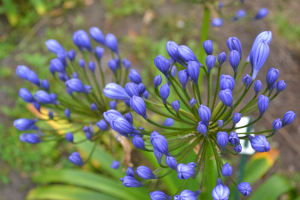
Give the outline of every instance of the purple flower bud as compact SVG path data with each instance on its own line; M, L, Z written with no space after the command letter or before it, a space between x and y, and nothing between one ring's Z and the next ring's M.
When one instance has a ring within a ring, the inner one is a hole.
M257 80L254 84L255 95L257 96L260 91L262 87L262 84L260 80Z
M175 158L170 156L166 156L166 162L169 167L175 170L177 169L177 162Z
M25 142L32 144L35 144L43 141L40 140L40 136L38 134L30 133L28 134L26 134L25 137Z
M61 62L64 68L67 66L67 59L66 61L67 54L64 52L59 52L58 54L57 52L57 57Z
M118 48L118 43L116 38L115 35L114 35L110 33L109 32L106 36L106 40L105 42L107 47L109 48L113 51L118 55L119 55Z
M49 91L50 86L49 83L47 79L43 79L45 80L42 80L41 85L42 83L42 88L43 88L48 91Z
M189 104L192 108L195 104L196 106L197 101L193 98L190 100L189 99Z
M194 192L190 190L184 190L179 194L181 195L176 195L174 196L174 200L197 200L199 195L200 195L201 191L199 188L198 190Z
M287 111L284 115L282 121L282 127L283 127L292 123L296 117L296 114L292 111Z
M88 126L84 126L82 130L84 132L90 132L90 127Z
M158 163L161 164L161 161L163 154L154 148L153 147L153 151Z
M236 74L240 61L240 53L238 51L234 50L232 50L231 52L230 50L229 58L229 62L233 69Z
M126 92L124 88L119 85L115 83L111 83L107 84L103 90L103 93L106 97L117 100L126 100L131 98Z
M39 103L37 102L32 102L33 106L37 109L36 110L40 112L40 107L41 107Z
M95 62L92 61L91 60L88 64L89 69L94 73L96 66Z
M199 62L196 57L192 50L188 47L184 45L182 45L178 47L178 54L181 59L185 62L194 61L199 63Z
M222 128L223 126L223 120L218 120L217 123L219 128Z
M170 127L174 125L174 120L171 118L166 118L166 119L163 124L165 126L166 126Z
M233 121L233 126L234 126L240 121L242 116L241 113L234 113L232 121Z
M282 123L280 118L276 119L273 121L273 134L275 134L281 127L282 129Z
M103 131L108 130L108 126L106 122L104 121L106 120L101 119L100 121L95 124L99 127L99 129Z
M40 81L36 73L32 71L29 71L27 75L27 77L28 81L29 81L34 84L40 87Z
M269 45L272 40L272 32L270 31L263 31L265 32L261 32L256 38L253 44L249 55L247 59L247 62L251 61L250 60L250 55L254 48L255 49L256 49L258 44L263 40L265 40L268 45Z
M270 68L267 74L266 79L267 84L267 88L269 88L275 83L279 76L279 71L278 69Z
M171 104L173 109L174 109L177 114L180 108L180 101L178 100L175 101L171 103L173 104Z
M212 55L210 55L206 57L206 64L208 71L208 73L210 73L212 68L214 67L216 61L216 57Z
M51 111L49 111L48 114L49 119L53 119L54 115L53 117L53 112Z
M118 169L120 164L119 161L114 160L111 165L110 167L113 169Z
M226 90L221 90L219 93L219 97L223 104L227 106L231 107L233 106L232 101L233 103L233 98L232 91L229 89L224 89Z
M84 93L88 93L86 94L90 93L91 89L91 86L87 85L83 85L83 84L80 80L76 78L73 78L65 82L65 84L67 88L68 89L73 92Z
M255 17L253 18L257 20L257 19L261 19L265 17L268 13L269 12L267 8L261 8L257 13Z
M243 182L238 185L237 186L238 189L241 194L245 196L249 196L251 191L252 191L252 189L249 183L247 182Z
M67 54L67 56L71 62L75 59L76 53L77 52L73 49L71 49Z
M238 18L244 18L246 15L246 11L243 9L241 9L237 11L236 16Z
M223 23L223 20L220 18L214 18L212 22L212 26L219 27L221 27Z
M226 61L227 57L227 56L225 52L223 52L219 54L217 58L219 65L220 68L225 61Z
M138 149L145 150L145 144L143 138L139 135L135 135L132 139L132 144Z
M269 89L269 94L272 94L273 90L277 87L277 83L275 82Z
M153 173L148 167L144 166L140 166L136 169L136 174L137 172L138 176L144 179L156 179L157 176L153 174Z
M108 63L108 67L112 70L115 75L116 73L116 71L118 67L118 60L116 59L111 59Z
M217 184L215 188L212 191L212 196L214 200L227 200L229 199L230 191L228 187L223 184L221 179L219 177L217 183Z
M110 123L112 129L116 131L122 135L126 137L128 137L128 134L136 134L138 131L134 129L134 127L122 116L115 115L111 120Z
M170 93L170 89L168 83L165 83L165 84L161 86L160 91L160 95L162 99L164 104L166 104L166 101Z
M96 47L95 48L95 54L99 61L100 59L101 61L102 56L104 52L104 48L103 48L99 46L98 46Z
M255 137L254 137L250 135L248 137L252 147L255 151L260 152L268 152L270 149L270 145L265 136L263 135L259 135Z
M260 95L258 98L258 108L260 112L260 117L262 117L264 113L267 109L269 105L269 98L266 96Z
M172 196L167 196L164 192L160 191L156 191L149 193L151 200L172 200Z
M125 119L131 124L133 124L133 118L131 113L126 113L124 116Z
M58 75L59 79L64 82L67 82L65 81L69 80L69 78L67 74L65 73L63 73L59 72Z
M250 53L250 62L252 66L253 72L252 76L252 80L254 80L256 77L259 71L267 59L269 54L269 47L266 41L265 40L261 40L257 45Z
M138 86L138 95L135 96L141 96L143 93L144 95L144 93L146 90L146 88L144 84L143 83L139 83Z
M100 29L96 27L91 27L89 31L90 34L93 39L97 42L101 44L105 45L105 39Z
M171 72L172 77L176 78L177 72L177 68L175 65L173 67L172 65Z
M124 58L122 62L126 70L127 68L127 70L131 67L131 63L128 59Z
M146 99L148 99L149 95L149 92L147 90L143 93L143 97Z
M231 132L228 138L229 142L233 145L236 146L240 144L240 141L238 136L235 132Z
M26 102L31 103L35 102L35 100L31 93L25 88L21 88L19 91L19 96Z
M187 67L187 72L189 76L190 76L193 81L195 85L198 85L198 80L200 69L199 62L193 61L189 61Z
M235 50L239 52L240 56L239 58L243 57L242 56L242 47L240 41L239 42L238 38L234 37L229 37L227 41L227 45L230 51L231 51Z
M209 125L209 122L211 118L211 113L210 109L206 106L202 104L201 104L198 110L198 113L203 123L207 126Z
M172 41L168 41L166 47L166 49L170 57L171 58L176 61L182 65L184 65L183 61L181 59L178 54L178 46L179 48L178 44Z
M250 77L247 73L243 78L242 80L246 88L247 89L248 89L252 82L252 80L251 75Z
M167 77L169 77L169 76L168 72L169 74L170 63L168 59L166 59L161 55L157 56L154 60L154 62L157 68Z
M234 149L234 150L236 153L240 153L242 151L242 147L240 143L239 145L235 146Z
M222 149L222 151L225 151L225 148L228 142L228 136L226 132L218 132L217 137L217 141L219 145Z
M117 105L117 102L113 100L114 101L109 101L109 108L112 109L116 109Z
M122 118L122 115L119 111L111 109L112 110L109 110L103 113L103 116L108 123L110 123L112 119L116 116L121 116ZM102 130L99 126L98 127ZM100 121L101 123L101 120Z
M203 135L205 137L207 137L207 127L201 120L198 124L197 131Z
M126 187L142 187L144 184L133 177L131 176L125 176L126 177L119 179L124 183L122 184Z
M181 84L183 89L185 90L186 88L186 84L188 80L188 76L189 77L186 69L184 70L182 70L178 72L178 77L179 81Z
M212 55L213 53L213 42L211 40L207 40L203 42L203 47L207 55Z
M48 50L52 52L57 54L57 53L61 52L65 52L64 48L63 48L59 42L53 39L50 39L46 41L45 44L47 46Z
M162 79L161 75L156 75L158 76L155 76L153 83L153 84L155 88L155 89L159 87L158 86L161 84L162 81Z
M169 151L168 150L168 144L166 138L162 135L160 135L157 131L153 131L151 134L150 138L151 142L151 143L156 150L168 156L170 155Z
M223 165L222 170L222 174L224 177L228 177L232 175L233 169L234 168L227 163L229 162L227 162Z
M129 176L134 177L135 173L133 168L132 167L128 167L126 171L127 176Z
M28 134L24 134L24 133L20 135L19 138L20 141L25 143L26 141L26 135Z
M83 59L79 59L78 64L81 68L85 68L85 61Z
M21 78L26 80L28 79L27 76L28 74L31 70L26 66L22 65L18 65L16 69L16 72L17 76Z
M65 139L70 142L73 143L73 138L74 140L73 134L70 132L69 132L65 135Z
M58 103L55 96L47 93L48 92L42 91L44 90L40 90L36 92L35 95L36 98L38 102L46 104L58 104Z
M92 103L90 107L91 110L96 111L97 109L97 107L95 103Z
M129 77L130 81L131 81L136 84L142 83L142 80L140 75L135 69L131 69L129 75Z
M282 81L278 81L277 84L277 94L281 93L280 92L285 90L286 88L286 82L285 84L284 80L280 80Z
M85 51L87 49L90 51L94 50L92 48L88 34L83 30L79 30L75 32L74 31L73 37L73 41L76 46L82 51Z
M70 116L71 112L69 108L66 108L64 111L65 116L70 120Z
M195 166L196 167L195 163L192 162L187 164L186 165L181 163L177 165L177 170L178 176L177 174L178 179L187 179L191 177L196 178L194 177L196 172Z
M92 133L90 132L85 132L85 135L88 140L92 141Z
M226 75L222 74L220 78L220 86L221 90L230 89L231 91L233 90L235 85L235 81L233 77L229 75Z
M84 164L80 155L78 152L73 152L69 157L69 161L74 164L80 166Z
M147 119L146 108L145 102L144 102L143 98L137 96L133 96L130 100L130 105L133 110L138 114L140 115L145 119Z

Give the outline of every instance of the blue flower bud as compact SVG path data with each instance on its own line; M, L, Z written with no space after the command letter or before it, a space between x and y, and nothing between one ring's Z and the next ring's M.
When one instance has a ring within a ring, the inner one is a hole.
M21 88L19 91L19 96L26 102L31 103L35 102L35 100L31 93L25 88Z
M187 67L187 72L189 76L190 76L193 81L195 85L198 85L198 80L200 69L199 62L193 61L189 61Z
M19 139L20 141L25 143L26 141L26 135L28 134L21 134L19 137Z
M266 41L265 40L261 40L253 50L251 50L250 55L250 62L252 66L253 72L252 76L252 80L254 80L256 77L259 71L267 59L267 58L269 54L269 47Z
M280 118L276 119L273 121L273 134L275 134L281 127L282 129L282 123Z
M132 144L138 149L145 150L145 144L143 138L139 135L135 135L132 139Z
M36 98L38 102L46 104L58 104L57 99L56 101L56 96L52 94L54 93L49 94L46 92L42 90L40 90L36 92L35 95Z
M296 114L292 111L287 111L284 115L282 121L282 127L283 127L292 123L296 117Z
M65 82L65 84L67 88L68 89L73 92L84 93L88 93L86 94L90 93L91 89L91 86L87 85L83 85L83 84L80 80L76 78L73 78Z
M127 68L127 70L131 67L131 63L128 59L124 58L122 62L126 70Z
M163 124L165 126L166 126L170 127L174 125L174 120L171 118L166 118L166 119Z
M151 143L156 150L168 156L170 155L169 151L168 150L168 144L166 138L162 135L160 135L157 131L153 131L151 134L150 138L151 142Z
M216 57L212 55L210 55L206 57L206 64L208 72L209 74L211 71L211 70L214 66L216 61Z
M282 81L278 81L277 84L277 94L281 93L280 92L285 90L286 88L286 82L285 84L284 80L280 80Z
M260 112L260 117L262 117L264 113L267 109L269 105L269 98L266 96L260 95L258 98L258 108Z
M240 53L238 51L234 50L232 50L231 52L230 50L229 58L229 62L233 69L236 74L240 61Z
M57 52L57 57L61 62L64 68L67 66L67 59L66 61L67 54L64 52L59 52L58 54Z
M261 19L265 17L268 13L269 12L267 8L261 8L257 13L255 17L253 18L257 20L257 19Z
M144 184L133 177L131 176L125 176L126 177L119 179L124 183L122 184L126 187L142 187Z
M78 64L81 68L85 68L85 61L83 59L79 59Z
M232 175L233 169L234 168L227 163L229 162L227 162L223 165L222 170L222 174L224 177L228 177Z
M278 69L270 68L267 74L266 79L267 84L267 88L269 88L275 83L279 76L279 71Z
M189 104L192 108L195 104L196 106L197 101L193 98L189 100Z
M166 156L166 162L169 167L175 170L177 170L177 162L175 158L170 156Z
M49 111L48 114L49 119L53 119L54 115L53 117L53 112L51 111Z
M229 75L226 75L222 74L220 78L220 86L221 90L230 89L231 91L233 90L235 85L235 81L233 77Z
M191 177L195 178L194 175L195 177L196 170L195 168L196 166L194 162L193 162L186 164L187 165L181 163L177 165L177 170L178 176L177 174L178 179L187 179Z
M91 60L88 64L89 69L94 73L96 66L95 62L92 61Z
M84 126L82 130L84 132L90 132L90 127L88 126Z
M116 74L116 71L118 67L118 60L116 59L111 59L108 63L109 68L113 71L114 74Z
M263 40L265 40L268 45L269 45L272 40L272 32L270 31L263 31L265 32L261 32L256 38L253 44L249 55L247 59L247 62L251 61L250 60L250 55L254 48L255 49L256 49L258 44Z
M84 164L80 155L78 152L73 152L69 157L69 161L74 164L77 165L81 166L82 165Z
M203 135L205 137L207 137L207 127L201 120L198 124L197 131Z
M212 22L212 26L219 27L221 27L223 23L223 20L220 18L214 18Z
M119 161L114 160L111 165L110 167L113 169L118 169L120 164Z
M42 80L41 85L42 83L42 88L43 88L48 91L49 91L50 86L49 83L47 79L43 79L45 80Z
M239 52L240 57L239 58L243 57L242 56L242 47L240 41L239 42L238 38L234 37L229 37L227 41L227 45L230 51L231 51L235 50Z
M219 54L217 58L219 65L220 68L225 61L226 61L227 57L227 56L225 52L223 52Z
M203 42L203 46L204 50L205 51L207 55L212 55L213 53L213 42L211 40L207 40Z
M153 151L158 163L161 164L161 161L163 154L154 148L153 147Z
M119 111L111 109L112 110L109 110L103 113L103 116L108 123L110 123L112 119L116 116L121 116L122 118L122 115ZM102 130L100 127L99 128Z
M148 99L149 95L149 92L147 90L143 93L143 97L146 99Z
M200 195L201 191L199 188L198 190L194 192L190 190L184 190L179 194L181 195L176 195L174 196L174 200L197 200L199 195Z
M224 89L226 90L221 90L219 93L219 97L223 104L227 106L231 107L233 106L232 101L233 103L233 98L232 91L229 89Z
M74 140L73 134L70 132L69 132L65 135L65 139L70 142L73 143L73 138Z
M133 118L131 113L129 112L130 113L126 113L124 116L125 119L131 124L133 124Z
M254 137L250 135L248 137L252 147L255 151L260 152L268 152L270 149L270 145L265 136L263 135L259 135L255 137Z
M156 75L158 76L155 76L153 83L153 84L155 88L155 89L159 87L158 86L161 84L162 81L162 79L161 75Z
M110 123L112 129L116 131L122 135L126 137L128 137L128 134L134 134L138 133L138 131L134 129L134 127L122 116L115 115L111 120Z
M166 47L166 49L170 57L171 58L181 64L184 65L183 61L181 59L178 54L178 47L179 47L177 43L172 41L168 41Z
M102 56L104 52L104 48L103 48L99 46L98 46L96 47L95 48L95 54L99 61L100 59L101 61Z
M183 89L185 90L186 88L186 84L188 80L189 77L186 69L184 70L182 70L178 72L178 77L179 81L181 84Z
M57 53L61 52L65 52L65 50L58 41L57 41L53 39L50 39L46 41L45 44L49 51L50 51L57 54Z
M41 107L39 103L37 102L32 102L33 106L37 109L36 110L40 112L40 107Z
M217 184L215 188L212 190L212 194L213 200L227 200L229 199L230 191L228 187L223 184L221 178L218 178Z
M164 192L160 191L156 191L149 193L151 200L172 200L172 196L167 196Z
M90 107L91 110L96 111L97 109L97 107L95 103L92 103Z
M252 191L252 189L249 183L247 182L243 182L238 185L237 186L238 189L241 194L245 196L249 196L251 191Z
M254 89L256 97L260 91L262 87L262 84L260 80L257 80L254 84Z
M79 30L75 32L74 31L73 37L73 41L76 46L82 51L85 51L87 49L90 51L94 50L92 48L88 34L83 30Z
M240 140L238 136L235 132L231 132L228 138L229 141L232 145L236 146L240 144Z
M234 149L234 150L236 153L240 153L242 151L242 147L240 143L239 145L235 146Z
M27 133L29 134L25 134L21 141L24 142L30 143L31 144L35 144L43 141L40 140L40 136L38 134L32 133Z
M130 100L130 105L133 110L138 114L140 115L145 119L147 119L146 108L145 102L144 102L143 98L137 96L133 96Z
M67 56L71 62L75 59L76 53L77 52L73 49L71 49L67 54Z
M40 87L40 81L36 73L32 71L29 71L27 75L27 77L28 81L29 81L34 84Z
M134 177L135 173L134 169L132 167L128 167L126 171L126 175L129 176Z
M67 82L65 81L69 80L69 78L67 74L65 73L63 73L59 72L58 75L59 79L64 82Z
M194 61L199 63L195 55L192 50L188 47L184 45L182 45L178 47L178 54L181 59L186 62L186 63L190 61Z
M104 121L106 120L101 119L100 121L95 124L99 127L99 129L103 131L108 130L108 126L106 122Z
M160 95L162 99L164 104L166 104L166 101L170 93L170 89L168 83L165 83L165 84L161 86L160 91Z
M203 123L207 126L209 125L209 122L211 118L211 110L206 106L202 104L201 104L198 110L198 113Z
M241 113L234 113L232 121L233 121L233 126L234 126L240 121L242 116Z
M131 81L136 84L142 83L142 80L140 75L135 69L131 69L129 75L129 77L130 81Z
M108 84L107 84L103 90L104 95L109 98L117 100L125 100L130 99L130 97L126 92L124 88L119 85L115 83L110 83Z
M91 27L89 31L90 34L93 39L97 42L101 44L105 45L105 39L100 29L96 27Z
M180 101L178 100L175 101L171 103L173 104L171 104L173 109L174 109L177 114L180 108Z
M173 67L172 65L171 72L172 77L176 78L177 72L177 68L175 65Z
M66 108L64 111L65 116L70 120L70 116L71 112L69 108Z
M244 18L246 15L246 11L243 9L239 9L241 10L238 10L236 14L236 18Z
M251 75L250 77L247 73L243 78L242 80L246 88L247 89L248 89L252 82L252 80Z
M223 120L218 120L217 123L219 128L222 128L223 126Z
M144 95L144 93L146 90L146 88L144 84L143 83L139 83L138 86L138 95L135 96L141 96L143 93Z
M106 41L106 46L116 53L117 55L119 54L118 49L118 43L116 38L115 35L114 35L110 33L109 32L106 36L106 40L105 43Z
M275 82L269 89L269 94L272 94L273 90L277 87L277 83Z
M219 145L222 149L222 151L225 151L225 148L228 142L228 134L225 132L218 132L217 135L217 141Z
M16 69L16 72L17 76L21 78L26 80L28 79L27 76L28 74L31 70L26 66L22 65L18 65Z
M138 176L144 179L156 179L157 176L153 174L153 173L148 167L144 166L140 166L136 169L136 174L137 172Z
M117 105L117 102L113 100L114 101L109 101L109 108L112 109L116 109Z
M92 133L90 132L85 132L85 135L88 140L92 141Z
M169 77L169 76L168 72L169 74L170 63L168 59L166 59L161 55L157 56L154 60L154 62L157 68L167 77Z

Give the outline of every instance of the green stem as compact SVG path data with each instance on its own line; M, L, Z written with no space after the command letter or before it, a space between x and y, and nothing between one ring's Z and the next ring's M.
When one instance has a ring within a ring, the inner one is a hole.
M218 91L219 87L220 75L221 71L221 67L219 67L218 72L217 83L215 92L214 97L212 108L212 111L211 112L213 113L216 100L216 98Z

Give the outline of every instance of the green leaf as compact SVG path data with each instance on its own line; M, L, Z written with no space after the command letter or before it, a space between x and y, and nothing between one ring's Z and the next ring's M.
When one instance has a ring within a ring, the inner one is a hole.
M86 200L91 199L95 199L116 200L120 200L117 198L108 196L104 194L98 193L94 191L78 187L71 186L53 185L55 186L40 187L34 188L36 189L31 190L26 198L26 200L31 200L50 199L56 200L60 199L67 200L81 200L85 199Z
M248 200L254 200L261 199L274 200L278 199L282 194L294 189L291 186L289 181L285 178L279 175L275 175L277 174L273 175L266 181L252 194Z
M33 178L34 183L35 182L47 184L48 183L62 183L75 185L81 187L87 188L98 192L107 194L107 195L122 199L134 200L137 199L137 200L145 198L148 194L146 190L142 188L127 188L123 186L121 180L116 180L97 174L83 171L79 170L70 170L63 169L65 170L50 170L45 173L41 174L38 176Z

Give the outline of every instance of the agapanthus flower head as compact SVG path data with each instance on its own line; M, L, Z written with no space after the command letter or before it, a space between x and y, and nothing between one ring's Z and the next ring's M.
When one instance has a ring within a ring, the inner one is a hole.
M213 53L213 42L211 40L207 40L203 42L203 47L207 55L212 55Z
M222 170L222 175L225 177L231 176L233 171L233 167L228 164L230 163L227 162L223 165Z
M287 111L284 115L282 121L282 126L285 126L292 123L296 117L296 114L292 111Z
M252 82L252 77L250 75L246 74L243 78L242 80L246 88L247 89L248 89Z
M181 84L183 89L185 90L186 88L186 84L188 80L189 76L187 70L185 69L178 72L178 77L179 81Z
M264 116L263 115L267 109L269 105L269 98L267 96L261 95L258 97L258 108L260 112L260 116Z
M235 85L235 81L233 77L229 75L225 75L223 73L220 77L220 86L221 90L223 90L228 89L232 91L233 90Z
M231 52L230 50L229 58L229 62L233 69L236 74L240 61L240 53L236 50L232 50Z
M197 200L197 199L199 196L201 192L201 191L199 188L198 190L194 192L190 190L183 190L179 195L175 195L174 198L174 200Z
M190 177L195 178L194 175L195 177L196 170L195 168L196 166L194 162L190 162L192 163L184 164L181 163L177 165L177 173L178 173L177 177L180 179L189 179Z
M144 179L156 179L156 175L154 175L152 171L146 166L139 166L136 170L136 174L137 172L138 176Z
M162 82L162 78L161 75L157 75L157 77L156 75L153 81L153 84L155 89L158 88L158 87L161 83Z
M111 168L116 169L118 169L120 164L120 162L115 160L114 160L111 165Z
M238 185L237 186L238 189L241 194L245 196L249 196L251 191L252 191L252 189L249 183L247 182L243 182Z
M227 200L229 199L230 191L228 187L223 184L221 179L219 178L217 182L217 183L216 187L212 190L212 194L213 200Z
M228 142L228 134L225 132L218 132L217 137L217 141L219 145L222 149L224 152L225 150L225 148Z
M154 60L154 62L157 68L167 77L169 77L169 76L168 72L169 74L170 63L168 59L166 59L161 55L157 56Z
M239 52L240 58L241 60L242 56L242 47L240 41L239 42L238 38L234 37L229 37L227 41L227 46L231 52L232 51L235 50Z
M131 69L129 75L129 77L130 81L131 81L136 84L142 83L142 80L140 75L135 69Z
M217 58L219 65L219 67L221 67L223 63L227 60L227 56L225 52L223 52L219 54Z
M224 89L226 90L221 90L219 93L219 97L223 104L227 106L231 107L233 106L232 101L233 103L233 98L232 91L229 89Z
M82 165L84 164L80 155L78 152L73 152L69 157L69 161L74 164L77 165L81 166Z
M216 57L212 55L210 55L206 57L206 64L208 72L209 74L211 70L214 66L216 61Z
M110 33L109 32L106 36L105 41L105 45L118 55L119 55L118 48L118 43L116 38L114 34Z
M285 90L286 88L286 82L285 84L284 80L280 80L282 81L278 81L276 86L277 88L277 92L275 93L279 94L280 92Z
M160 191L156 191L149 193L151 200L172 200L172 196L167 196L164 192Z
M257 19L255 20L260 19L261 19L265 17L268 13L269 12L267 8L261 8L257 13L254 19Z
M131 176L125 176L124 178L120 178L120 180L124 183L122 184L126 187L142 187L144 184L133 177Z
M255 151L262 152L268 152L270 149L270 145L265 136L263 135L259 135L254 137L250 135L248 137L252 147Z
M105 40L104 35L103 35L101 30L97 27L91 27L89 30L89 32L92 38L97 42L103 45L105 45Z
M198 85L198 79L200 71L200 67L199 62L195 61L189 61L187 67L187 72L189 76L194 81L192 82L196 85Z
M214 18L212 21L212 26L219 27L221 27L223 23L223 20L220 18Z

